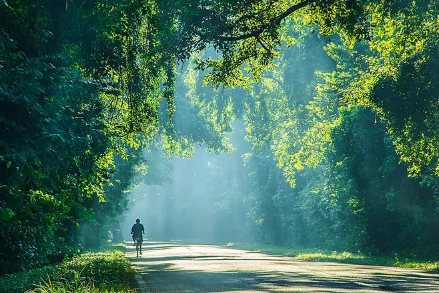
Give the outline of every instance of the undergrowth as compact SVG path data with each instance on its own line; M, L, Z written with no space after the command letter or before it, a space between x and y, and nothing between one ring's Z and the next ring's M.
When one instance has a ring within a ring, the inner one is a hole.
M360 264L375 265L390 266L412 268L416 268L428 270L439 270L439 261L426 261L406 258L402 258L397 255L390 257L380 257L368 256L357 253L345 252L329 251L313 249L299 249L279 247L271 245L256 244L248 243L229 243L225 246L241 249L244 249L294 257L299 260L314 261L329 261L354 264Z
M28 271L6 276L0 279L0 292L17 293L82 293L133 293L137 291L130 289L134 276L134 271L131 267L131 263L124 257L124 253L125 247L119 246L108 246L104 252L89 252L76 256L57 265L53 265Z

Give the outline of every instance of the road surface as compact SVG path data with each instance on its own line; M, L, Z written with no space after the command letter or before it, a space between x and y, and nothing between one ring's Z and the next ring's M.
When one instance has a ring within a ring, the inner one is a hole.
M129 247L127 256L133 263L134 268L138 271L137 280L142 293L162 292L183 293L213 292L220 293L281 292L439 292L439 274L420 270L364 265L354 265L329 262L307 262L288 257L208 245L190 245L168 242L145 242L143 255L137 259L134 247Z

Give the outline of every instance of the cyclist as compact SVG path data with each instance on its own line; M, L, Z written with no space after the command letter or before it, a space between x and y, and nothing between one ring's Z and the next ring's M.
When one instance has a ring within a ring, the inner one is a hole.
M140 223L140 219L136 219L136 223L132 226L131 232L134 243L133 246L135 246L136 242L136 237L139 237L143 242L143 235L141 234L144 234L144 228L143 224Z

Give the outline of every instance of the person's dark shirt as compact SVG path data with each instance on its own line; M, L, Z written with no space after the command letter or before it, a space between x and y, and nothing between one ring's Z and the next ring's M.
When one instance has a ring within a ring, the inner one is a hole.
M144 228L143 224L139 223L137 223L133 225L132 230L131 232L135 235L139 233L144 233Z

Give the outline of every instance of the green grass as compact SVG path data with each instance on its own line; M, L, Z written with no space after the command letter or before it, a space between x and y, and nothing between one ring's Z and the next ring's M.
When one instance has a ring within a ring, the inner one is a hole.
M0 279L0 292L16 293L20 292L37 293L80 293L84 292L91 293L133 293L137 291L130 289L134 279L134 271L131 267L131 264L124 256L125 247L121 245L105 247L102 252L90 252L79 255L58 265L54 265L6 276Z
M389 257L379 257L367 256L360 254L348 252L341 252L325 250L311 249L300 249L279 247L271 245L256 244L248 243L229 243L225 246L236 248L275 254L293 257L299 260L312 261L341 262L341 263L360 264L390 266L410 268L416 268L428 270L439 270L439 261L422 261L414 259L410 259L406 258L402 259L397 256Z
M100 252L104 252L119 251L123 253L127 252L126 251L126 245L123 243L113 244L109 243L97 249L94 249L88 250L85 252L96 252L94 253Z

